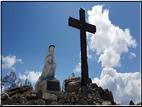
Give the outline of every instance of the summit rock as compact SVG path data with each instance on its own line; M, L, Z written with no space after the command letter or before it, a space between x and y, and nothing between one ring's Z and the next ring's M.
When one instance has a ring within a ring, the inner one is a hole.
M38 96L37 93L33 92L31 87L27 86L23 86L15 88L11 90L6 93L3 93L2 96L1 101L2 99L2 105L118 105L120 104L116 104L113 98L113 96L112 92L107 89L104 89L100 87L95 83L91 83L87 86L89 87L81 86L81 78L79 77L73 77L65 80L65 88L69 91L60 91L57 93L45 93L41 95L41 97ZM68 87L73 87L74 85L75 90L73 90L70 88ZM139 103L135 105L141 105L141 103ZM129 103L132 104L132 101ZM77 86L78 85L80 86Z

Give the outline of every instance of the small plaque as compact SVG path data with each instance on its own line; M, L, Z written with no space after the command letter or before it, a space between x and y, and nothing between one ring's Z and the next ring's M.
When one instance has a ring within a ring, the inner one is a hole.
M60 91L60 85L59 81L47 80L47 90L54 91Z

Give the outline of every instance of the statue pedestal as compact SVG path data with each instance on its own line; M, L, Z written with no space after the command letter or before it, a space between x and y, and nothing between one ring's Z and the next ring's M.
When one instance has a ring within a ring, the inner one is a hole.
M47 91L60 91L60 81L58 80L47 80Z
M46 80L38 81L35 87L36 94L37 93L57 93L61 91L60 81L55 79L53 80Z

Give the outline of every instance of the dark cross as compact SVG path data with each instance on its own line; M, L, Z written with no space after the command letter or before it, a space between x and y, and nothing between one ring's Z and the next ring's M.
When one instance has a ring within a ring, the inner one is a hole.
M80 36L81 42L80 40L81 44L81 72L82 70L81 75L82 77L81 78L82 82L81 80L81 85L83 86L87 86L87 84L89 84L88 68L87 57L87 49L86 45L87 47L86 38L86 31L93 33L97 32L96 31L96 26L89 24L85 22L85 10L81 8L80 9L80 20L75 19L71 17L69 17L69 26L76 27L74 28L80 29Z

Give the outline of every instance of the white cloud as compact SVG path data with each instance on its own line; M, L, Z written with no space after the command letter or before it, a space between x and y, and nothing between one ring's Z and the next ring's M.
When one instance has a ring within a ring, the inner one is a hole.
M92 59L92 57L93 59L92 54L90 54L89 50L90 52L88 45L87 47L87 57L88 59ZM81 50L79 54L79 59L81 59Z
M128 105L130 100L134 101L134 103L139 103L141 100L141 76L140 72L130 73L118 73L115 69L111 68L104 68L102 71L100 78L94 78L93 82L98 84L100 86L106 89L107 88L111 91L112 91L114 99L114 101L115 101L120 104L127 105Z
M28 79L33 83L31 84L35 84L40 76L41 74L41 72L37 71L38 72L32 71L26 71L23 75L19 74L19 78L23 80Z
M19 78L23 80L26 80L27 78L27 77L24 73L24 75L19 74Z
M92 59L93 58L89 51L91 51L88 49L90 49L87 45L87 57L88 59Z
M73 72L81 72L81 63L79 62L74 69ZM88 46L87 47L87 57L88 59L92 59L94 57L90 54ZM81 59L81 50L79 54L79 59Z
M15 67L13 67L15 63L20 62L22 62L22 59L17 59L15 55L9 55L5 57L3 55L2 58L2 69L11 69L16 70Z
M81 63L78 63L73 71L76 72L81 72Z
M132 59L136 57L136 54L131 52L130 53L129 58Z
M135 48L137 44L136 45L136 40L133 39L128 28L124 30L120 28L117 26L113 25L109 19L109 10L107 9L103 9L103 6L101 5L97 5L92 8L92 10L89 10L88 13L88 20L90 24L96 25L96 32L95 34L87 33L88 45L89 50L93 51L94 52L99 56L98 61L102 63L102 67L116 67L121 65L121 58L120 58L122 53L124 53L128 52L128 47L132 47Z
M129 51L129 48L134 48L137 46L136 41L132 36L130 32L129 28L124 29L124 30L115 25L112 24L109 18L109 10L107 9L103 9L103 5L98 5L91 8L93 9L88 11L88 22L94 25L96 25L96 32L95 34L87 33L88 46L89 52L92 51L91 57L95 53L98 57L97 61L99 62L97 63L101 62L103 69L100 78L94 78L93 82L97 83L100 86L104 88L108 88L113 93L114 99L117 103L124 104L128 104L130 100L132 100L136 103L139 103L141 99L141 76L140 72L130 73L119 73L113 68L111 67L120 67L121 65L121 54ZM130 59L131 59L137 56L134 53L130 52L130 56L129 54Z

